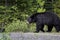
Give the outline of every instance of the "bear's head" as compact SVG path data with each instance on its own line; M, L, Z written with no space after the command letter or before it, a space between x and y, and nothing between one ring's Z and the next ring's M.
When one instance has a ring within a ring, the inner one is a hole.
M32 23L36 22L36 15L32 15L27 19L28 23Z

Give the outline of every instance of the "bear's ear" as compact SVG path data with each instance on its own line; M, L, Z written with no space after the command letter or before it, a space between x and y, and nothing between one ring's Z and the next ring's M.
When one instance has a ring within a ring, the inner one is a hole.
M31 19L33 19L37 16L35 15L30 16Z

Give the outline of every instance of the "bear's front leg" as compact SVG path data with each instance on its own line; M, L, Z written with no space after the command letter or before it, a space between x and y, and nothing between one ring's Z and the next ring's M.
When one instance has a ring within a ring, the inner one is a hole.
M36 26L36 31L34 31L38 33L39 31L46 32L43 30L44 26L45 25L40 24L42 25L38 24Z

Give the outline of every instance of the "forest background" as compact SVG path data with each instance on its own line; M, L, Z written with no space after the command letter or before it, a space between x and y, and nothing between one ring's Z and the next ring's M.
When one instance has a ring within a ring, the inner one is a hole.
M45 2L48 2L47 0L0 0L0 27L1 29L5 29L5 32L34 32L36 28L35 25L36 27L35 23L30 24L28 28L28 24L25 22L27 22L27 18L34 13L39 12L44 12L48 10L50 6L51 8L52 6L52 10L59 16L60 16L60 0L49 0L50 3L51 2L50 4ZM55 31L54 27L52 31L52 32ZM44 29L45 30L47 30L46 26ZM46 6L45 7L45 5L46 5Z

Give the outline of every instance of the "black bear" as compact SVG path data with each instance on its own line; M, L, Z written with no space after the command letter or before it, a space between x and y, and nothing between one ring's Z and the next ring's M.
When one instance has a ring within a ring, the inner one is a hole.
M44 31L43 29L45 24L46 26L47 24L48 28L47 32L51 32L51 31L54 25L54 27L55 27L57 32L59 32L60 30L60 19L59 18L55 13L51 12L43 12L41 13L35 13L32 15L27 19L28 23L30 23L35 22L36 24L36 32L42 31L43 33Z

